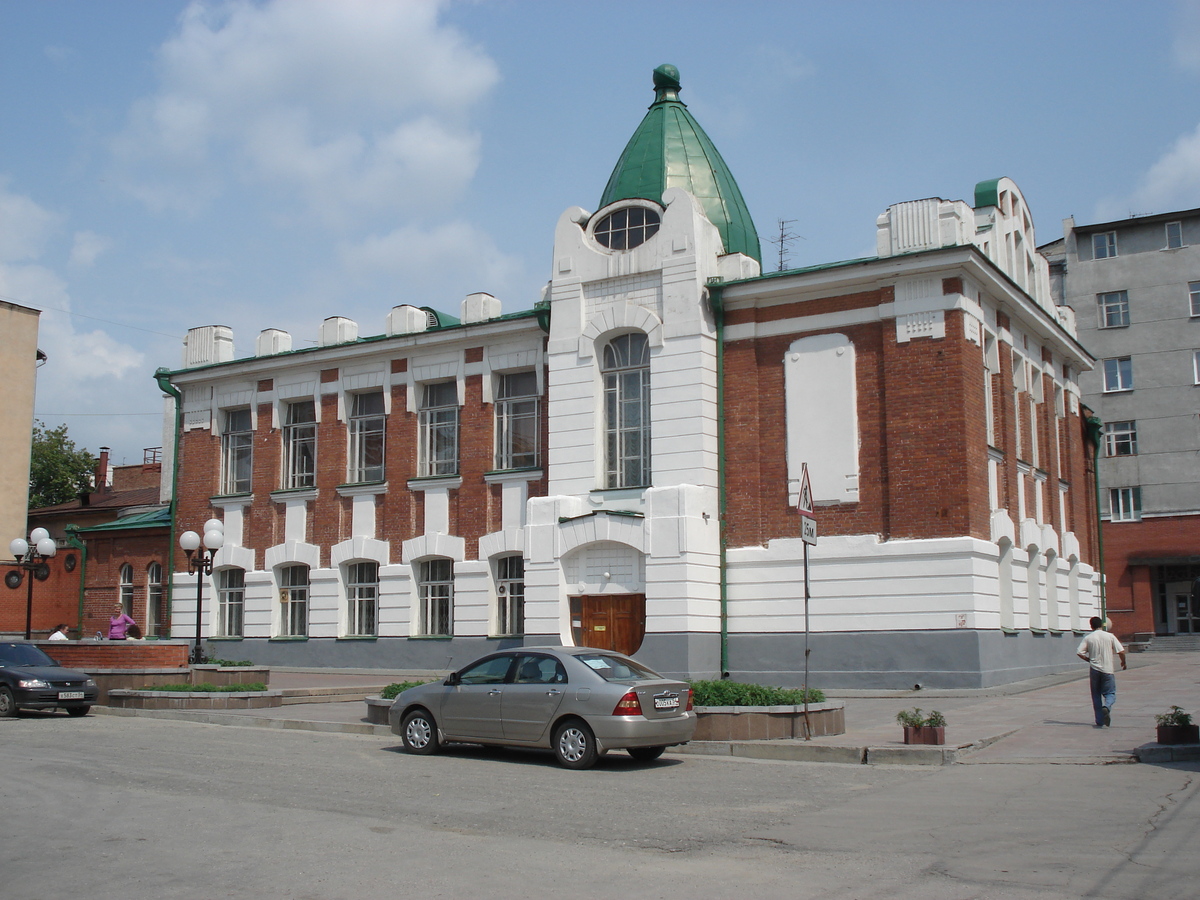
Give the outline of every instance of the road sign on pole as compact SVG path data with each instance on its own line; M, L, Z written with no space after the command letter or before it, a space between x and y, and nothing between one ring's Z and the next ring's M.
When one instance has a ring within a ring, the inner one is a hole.
M801 537L805 544L814 546L817 542L817 526L816 519L810 515L805 515L801 514Z
M812 493L807 466L807 463L803 463L802 467L801 484L797 502L797 510L803 516L813 516L814 512L813 507Z

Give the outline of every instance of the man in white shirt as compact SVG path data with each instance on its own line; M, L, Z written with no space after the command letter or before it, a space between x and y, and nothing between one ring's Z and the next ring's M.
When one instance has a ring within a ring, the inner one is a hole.
M1115 704L1116 690L1114 656L1119 657L1122 670L1126 669L1126 651L1117 638L1103 629L1103 620L1098 617L1092 617L1089 622L1093 630L1078 646L1077 655L1090 664L1090 684L1096 727L1111 726L1111 707Z

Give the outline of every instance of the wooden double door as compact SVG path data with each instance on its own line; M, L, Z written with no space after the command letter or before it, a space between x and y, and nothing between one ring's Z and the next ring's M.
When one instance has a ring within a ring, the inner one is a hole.
M572 617L573 635L577 645L616 651L628 655L636 653L644 640L646 619L645 606L645 594L627 594L576 595L570 598Z

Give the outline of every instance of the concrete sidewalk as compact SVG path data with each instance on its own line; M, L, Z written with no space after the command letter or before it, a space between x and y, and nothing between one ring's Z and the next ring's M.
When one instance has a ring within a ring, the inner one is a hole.
M1175 704L1200 717L1200 653L1129 654L1130 669L1117 675L1118 693L1110 728L1094 727L1085 663L1074 672L989 689L942 691L929 690L875 694L851 692L829 698L845 702L846 733L803 741L696 742L667 751L780 760L883 764L1014 763L1104 764L1142 762L1200 761L1200 745L1170 748L1155 744L1155 715ZM445 673L390 670L271 669L270 688L284 691L285 705L274 709L217 712L119 710L96 707L96 713L119 715L133 714L229 725L391 735L389 728L368 723L363 698L391 682L435 678ZM945 747L905 747L895 713L915 706L944 713L948 721Z

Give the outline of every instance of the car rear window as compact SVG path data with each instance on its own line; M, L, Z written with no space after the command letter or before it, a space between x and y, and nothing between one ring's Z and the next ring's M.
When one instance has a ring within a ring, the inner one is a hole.
M601 653L580 654L575 657L607 681L625 681L658 680L663 676L630 659L613 655Z
M9 643L1 643L0 648L0 666L57 666L56 662L37 647L29 644Z

